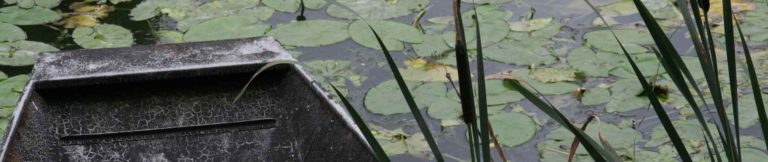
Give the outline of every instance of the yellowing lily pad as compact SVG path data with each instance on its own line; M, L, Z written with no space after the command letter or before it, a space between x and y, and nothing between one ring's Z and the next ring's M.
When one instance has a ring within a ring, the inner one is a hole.
M451 79L455 80L458 76L458 71L454 68L450 66L446 65L434 64L427 63L425 59L415 59L407 62L408 67L404 69L400 69L401 74L405 80L417 81L432 82L446 82L449 80L445 77L449 73L453 78Z

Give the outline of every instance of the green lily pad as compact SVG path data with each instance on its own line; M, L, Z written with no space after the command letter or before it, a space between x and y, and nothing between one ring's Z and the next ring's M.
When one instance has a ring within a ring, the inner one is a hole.
M299 21L284 25L277 26L274 30L270 31L267 35L273 36L284 45L304 47L313 47L337 43L347 39L349 35L347 32L347 23L328 20L308 20L306 21Z
M21 92L29 79L29 76L25 75L19 75L0 81L0 109L4 108L15 107L18 100L21 95Z
M4 80L8 78L7 74L6 74L1 71L0 72L0 81Z
M638 131L628 127L621 127L608 123L600 123L599 126L595 123L591 123L585 132L590 137L595 140L599 140L598 132L601 132L610 145L618 152L630 151L630 155L636 143L643 139L643 135ZM546 135L545 139L546 140L536 145L541 152L546 152L550 150L559 150L566 153L569 152L571 144L575 136L565 128L561 127L552 131ZM577 149L576 154L579 155L589 155L582 145ZM581 124L574 124L580 126Z
M27 36L25 32L20 28L14 25L0 22L0 42L6 42L22 40L26 39Z
M178 20L186 16L188 12L197 8L201 4L196 0L145 0L132 9L130 14L131 20L135 21L139 21L146 20L159 15L162 13L168 14L168 15L176 20Z
M177 21L176 28L180 31L188 31L191 27L212 19L230 16L236 16L253 17L259 20L264 21L268 20L276 12L272 8L261 6L259 4L259 0L218 0L214 1L209 1L196 8L189 9L185 8L177 8L181 11L176 11L173 9L161 9L161 11L174 11L169 13L169 17L170 17Z
M190 42L210 41L215 40L233 39L253 37L263 36L271 27L268 25L258 23L257 19L253 17L237 16L229 16L227 17L222 17L209 20L192 27L185 33L184 37L185 41Z
M268 6L273 8L276 10L286 12L296 12L300 7L300 0L262 0L261 2ZM327 2L324 0L304 0L304 4L306 8L313 9L319 9L323 7Z
M60 19L61 17L58 13L49 9L40 7L33 7L25 9L17 6L10 6L8 7L0 8L0 22L4 22L17 25L36 25L48 23L53 22Z
M566 82L548 83L544 83L534 80L530 76L530 71L527 69L519 69L511 72L512 75L518 79L525 81L528 84L523 85L530 88L532 86L544 95L558 95L570 93L575 92L580 86L575 84Z
M36 6L42 7L45 8L52 8L57 6L60 4L61 0L6 0L4 1L8 4L18 4L16 5L22 8L30 8Z
M585 47L581 47L575 49L569 53L566 59L568 65L572 68L584 73L586 76L599 77L605 77L609 76L609 71L613 68L620 63L625 62L626 58L619 55L614 54L600 51L596 53L590 49Z
M156 31L155 33L158 37L158 42L162 44L173 43L183 43L184 41L184 37L183 33L175 31L166 30L162 30L160 31Z
M505 146L512 147L528 142L536 133L540 129L537 123L530 117L524 114L515 112L509 112L505 113L497 114L489 116L489 120L494 129L494 132L498 142Z
M491 60L499 62L508 64L521 65L544 65L551 64L557 62L557 58L553 56L553 53L547 49L543 49L539 48L546 45L544 44L539 44L542 46L528 46L524 45L522 41L510 40L505 40L500 43L494 46L489 47L483 50L485 58ZM537 38L533 38L529 41L539 41L543 43L546 41L541 40L537 40Z
M426 7L429 3L429 0L415 0L393 1L369 0L336 0L339 4L343 5L357 13L363 18L367 20L380 20L409 15L415 10ZM330 15L334 17L348 19L358 19L358 16L357 16L343 7L333 4L328 7L327 12Z
M501 9L499 5L489 4L483 4L476 6L476 8L478 21L482 23L488 21L503 20L505 21L510 18L513 14L510 12ZM465 23L470 24L473 22L472 15L475 15L475 10L467 10L462 13L462 18ZM449 23L453 23L453 16L447 16L449 21L445 24ZM474 30L466 30L468 34L470 31L474 32Z
M25 41L17 41L15 42L8 42L0 43L0 65L11 66L25 66L32 65L36 62L39 52L45 52L58 51L58 49L54 47L41 42Z
M509 25L510 29L513 31L528 32L538 30L543 28L552 23L553 17L550 17L546 18L540 18L528 20L522 20L514 22L510 22Z
M576 76L576 71L570 69L562 68L538 68L531 70L531 78L538 81L545 83L550 83L566 81L577 81Z
M618 30L614 30L624 46L630 54L646 53L649 50L642 45L649 45L654 43L654 42L649 33L641 30L627 29L620 29ZM609 30L600 30L587 33L584 36L584 38L589 45L604 51L609 52L620 54L623 54L623 52L616 41L613 37Z
M329 83L335 86L340 89L345 96L348 93L347 88L346 81L350 81L353 86L360 86L367 78L366 76L362 76L352 71L351 63L350 61L334 60L312 60L314 61L302 62L302 64L307 72L313 76L316 81L320 83L328 90L333 89L327 84Z
M365 99L365 107L371 112L377 114L385 115L389 115L401 113L406 113L410 112L410 108L408 106L396 81L394 80L389 80L383 82L376 86L370 89L367 93ZM419 85L415 82L406 82L410 90L414 90Z
M606 112L625 112L635 110L644 107L648 107L650 103L649 99L645 96L637 96L644 91L638 80L637 79L625 79L619 80L612 84L610 90L612 94L611 96L611 100L606 106Z
M120 26L107 24L104 24L93 27L79 27L74 30L72 36L77 44L84 48L92 49L101 48L130 47L133 43L133 34L128 30Z
M513 1L511 0L473 0L462 0L462 2L469 3L473 3L473 2L477 4L487 4L485 3L492 4L497 4L509 2Z
M442 36L440 35L435 35L429 34L431 35L426 35L424 36L424 40L422 43L416 44L412 44L412 48L413 47L415 52L418 56L425 57L431 57L443 55L453 50L453 49L446 44L443 40Z
M402 23L390 21L384 21L375 20L367 22L376 30L389 51L400 51L404 49L404 46L402 42L415 43L420 43L424 41L423 34L417 29L411 26ZM376 38L366 22L364 21L356 21L349 25L349 34L354 41L364 46L377 49L380 49L378 42Z
M402 129L403 128L399 128L395 130L386 130L382 129L378 130L372 130L372 133L383 149L387 155L394 156L392 155L408 154L423 158L427 157L432 153L422 133L409 134L405 133Z
M596 88L589 89L585 91L582 97L581 101L582 105L587 106L592 106L602 104L610 101L611 100L610 96L611 96L610 92L607 88L595 87Z
M690 120L683 120L673 121L673 124L680 137L686 145L686 146L690 148L701 149L706 149L705 142L705 138L702 127L694 118ZM669 136L664 129L662 125L658 125L657 127L653 129L650 141L646 142L645 147L656 147L665 144L671 144ZM710 130L716 129L715 125L709 124Z
M506 38L510 30L506 21L502 20L488 20L486 21L480 22L480 32L482 41L481 43L483 47L488 47L496 44L500 42ZM472 25L472 21L468 22L465 21L465 36L468 49L477 49L476 31L476 26ZM455 43L456 39L456 33L453 31L442 33L443 38L448 45L452 47Z
M665 70L661 64L656 56L652 54L641 54L637 55L632 56L636 64L645 77L650 77L659 75L665 73ZM626 61L626 57L622 57L624 58L621 63L614 64L615 68L612 69L608 72L612 75L624 78L632 78L636 79L636 75L634 71L628 61Z
M748 93L750 94L745 94L739 97L739 120L740 122L739 127L743 129L748 128L756 124L758 124L759 118L755 99L753 93ZM726 111L729 116L729 120L733 121L733 110L732 105L729 105ZM768 105L768 99L765 98L766 95L763 95L763 99L764 105Z

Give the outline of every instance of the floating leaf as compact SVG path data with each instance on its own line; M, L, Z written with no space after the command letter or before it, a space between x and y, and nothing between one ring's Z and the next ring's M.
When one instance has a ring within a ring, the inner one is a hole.
M380 20L409 15L415 10L426 7L430 0L411 0L393 1L371 0L335 0L340 4L345 6L357 13L363 18L367 20ZM340 18L349 19L358 19L358 17L344 8L334 4L328 7L327 12L329 15Z
M512 40L505 40L494 46L489 47L483 50L485 58L491 60L509 64L520 65L543 65L555 63L557 59L549 49L542 49L542 47L553 42L537 38L532 38L527 42Z
M20 28L14 25L0 22L0 42L6 42L22 40L26 39L27 37L26 33Z
M8 77L6 74L1 71L0 72L0 81L7 79Z
M543 28L552 23L553 17L550 17L546 18L540 18L528 20L526 19L514 22L509 22L509 26L512 31L516 31L527 32L538 30Z
M497 4L509 2L513 1L511 0L473 0L462 0L462 2L469 3L484 4L488 3L489 4Z
M531 78L535 80L540 81L544 83L549 83L567 81L576 81L576 73L574 70L561 68L538 68L531 70Z
M391 155L410 154L419 157L425 158L431 154L431 152L423 135L424 134L418 133L412 134L410 135L405 133L402 129L403 128L399 128L395 130L386 130L382 129L376 130L372 130L372 133L380 143L382 148L388 155L393 156Z
M536 133L540 129L537 123L530 117L524 114L515 112L509 112L505 113L497 114L489 116L489 120L494 129L494 132L498 142L505 146L512 147L528 142Z
M680 120L672 122L673 124L680 135L680 137L686 145L688 147L692 147L698 149L706 147L704 142L705 138L704 134L702 132L702 128L700 124L695 120ZM651 138L647 143L646 141L645 147L656 147L665 144L671 144L669 136L661 125L659 125L652 130ZM710 124L709 127L713 127L715 126Z
M76 28L73 32L72 36L77 44L84 48L92 49L101 48L130 47L133 43L133 34L128 30L120 26L107 24L102 24L104 25L99 25L92 28L88 27L84 27Z
M61 0L6 0L4 1L8 4L17 4L17 6L24 8L30 8L36 6L37 6L45 8L52 8L57 6L60 4Z
M625 112L638 109L638 108L647 107L650 105L650 102L646 96L637 96L643 92L643 89L640 85L639 81L635 79L621 79L612 84L610 90L612 94L610 102L606 105L606 112Z
M299 9L300 5L300 0L262 0L261 2L268 6L273 8L276 10L286 12L295 12ZM324 0L304 0L304 4L306 8L315 9L319 9L323 7L327 2Z
M614 30L628 52L631 54L645 53L649 50L642 46L644 45L649 45L654 43L649 33L640 30L626 29L620 30ZM609 52L620 54L624 54L623 53L617 42L613 39L605 39L613 37L613 36L609 30L600 30L587 33L584 36L584 38L589 45L604 51Z
M406 103L398 86L395 80L389 80L383 82L376 86L370 89L367 93L365 99L365 107L371 112L376 114L387 115L402 113L409 113L410 109ZM406 82L410 90L416 89L417 85L415 82Z
M56 21L62 17L57 13L49 9L40 7L34 7L26 9L15 6L10 6L8 7L0 8L0 22L4 22L12 24L21 25L34 25L43 24Z
M162 31L156 31L155 34L158 38L158 42L162 44L173 43L183 43L184 41L184 34L176 31L164 30L160 30Z
M360 86L367 78L366 76L362 76L352 71L351 63L350 61L336 60L312 60L314 61L303 62L302 64L307 72L313 76L316 81L322 84L326 89L330 88L327 83L332 84L338 88L347 90L346 81L350 81L353 86ZM342 91L342 93L346 93L348 91Z
M620 127L613 124L605 123L600 123L599 126L596 124L591 124L584 132L591 137L598 137L598 132L601 132L610 145L618 152L625 155L633 155L634 153L635 143L643 139L643 135L638 131L628 127ZM566 153L570 150L571 143L575 137L567 129L560 127L550 132L546 135L545 140L536 145L541 152L549 152L553 150L562 151ZM579 147L576 152L577 155L586 155L588 154L584 147ZM568 154L561 154L566 157Z
M548 95L557 95L569 93L576 91L581 86L571 83L564 82L550 83L544 83L534 80L530 76L530 71L527 69L519 69L511 72L512 75L518 79L525 81L529 85L533 87L538 90L541 94Z
M404 69L399 69L402 75L405 80L417 81L432 82L447 82L448 80L446 77L447 73L454 77L454 81L458 75L458 71L454 68L450 66L437 64L432 64L428 63L423 59L414 59L407 62L408 67Z
M194 9L201 4L196 0L145 0L132 9L130 14L131 20L136 21L140 21L149 19L158 15L161 13L165 13L172 17L178 18L186 16L187 12Z
M8 42L0 43L0 65L11 66L24 66L33 65L36 61L39 53L42 52L58 51L58 49L54 47L41 42L25 41L16 41L14 42Z
M257 19L253 17L237 16L230 16L226 17L221 17L206 21L190 28L184 35L184 40L188 42L195 42L216 40L233 39L253 37L263 36L270 27L269 25L258 23Z
M750 96L754 96L750 93L751 94L745 94L742 96L748 96L750 97L739 97L739 115L738 115L740 123L739 127L743 129L745 128L749 128L758 123L759 119L755 98ZM729 105L726 111L729 116L729 120L733 120L733 114L732 105ZM763 99L764 105L768 105L768 100Z
M411 26L397 22L389 21L374 20L368 22L378 33L388 50L393 51L399 51L404 49L404 46L402 42L415 43L420 43L424 41L423 34L417 29ZM349 34L354 41L364 46L377 49L380 49L378 42L365 21L356 21L349 25Z
M210 1L199 6L199 7L188 9L183 12L179 11L180 14L176 16L170 15L168 16L177 21L176 28L180 31L185 31L194 26L206 21L217 18L231 16L236 16L253 17L259 20L264 21L268 20L274 13L274 9L258 5L260 0L218 0L214 1ZM167 8L161 11L169 10ZM176 13L175 11L170 13Z
M632 56L641 72L647 77L659 75L665 73L665 70L659 62L657 57L651 54L639 54ZM613 65L617 67L612 69L608 72L612 75L621 77L626 78L636 78L634 72L628 62L623 61L615 65Z
M442 36L440 35L425 35L424 40L422 43L416 44L412 44L412 48L413 47L415 52L418 56L425 57L432 57L446 54L451 51L454 50L446 44L443 40Z
M575 49L569 53L566 59L567 63L570 67L586 74L586 76L601 77L605 77L609 76L609 71L613 68L620 63L624 62L626 59L619 55L614 54L600 51L596 53L590 49L585 47L581 47Z
M483 47L488 47L496 44L500 42L506 38L510 30L506 21L502 20L487 20L489 21L480 22L481 26L480 27L481 37L483 42L481 42ZM465 35L468 50L469 49L477 49L476 36L475 32L466 32ZM456 33L452 31L450 32L446 32L442 34L443 38L448 45L452 47L455 43L455 39ZM476 31L475 26L471 24L465 24L465 31Z
M337 43L347 39L349 36L347 32L347 23L328 20L307 20L305 21L298 21L283 25L277 26L274 30L270 31L267 35L273 36L284 45L304 47L313 47L327 45Z
M586 106L590 106L602 104L610 101L611 99L611 95L608 89L607 88L595 87L596 88L592 88L585 91L581 99L581 101L582 105Z
M21 91L29 79L29 76L25 75L19 75L0 81L0 109L4 109L16 107L15 106L18 100L21 95ZM0 116L1 117L8 117L6 116Z
M59 24L63 23L65 28L88 27L93 27L100 24L99 18L106 18L110 12L114 11L114 7L107 5L90 5L84 2L78 2L73 4L69 7L75 11L73 13L69 13L63 14L67 16L65 16L64 20L57 23Z

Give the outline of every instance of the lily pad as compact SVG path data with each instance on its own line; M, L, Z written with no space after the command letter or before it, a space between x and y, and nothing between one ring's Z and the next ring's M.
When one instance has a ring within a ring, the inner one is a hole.
M405 80L417 81L432 82L448 82L446 75L449 74L454 77L453 79L455 82L458 75L458 71L454 68L450 66L446 65L428 63L425 59L414 59L406 62L408 67L404 69L400 69L401 74Z
M689 120L682 120L674 121L673 124L676 130L687 147L691 148L695 148L695 150L702 149L702 148L706 149L705 142L705 137L701 125L694 119ZM672 145L668 134L664 129L662 125L658 125L657 127L653 129L650 141L646 142L645 147L656 147L665 144ZM716 129L715 125L708 124L711 130Z
M133 34L128 30L120 26L107 24L103 24L93 27L82 27L76 28L73 32L72 36L77 44L84 48L92 49L101 48L130 47L133 43Z
M30 8L36 6L47 8L52 8L57 6L60 4L61 0L6 0L4 1L8 4L17 4L17 6L24 8Z
M273 36L283 44L286 45L304 47L313 47L337 43L347 39L349 36L347 32L347 23L328 20L309 20L305 21L299 21L284 25L277 26L274 30L270 31L267 35Z
M513 31L528 32L538 30L543 28L552 23L553 17L548 17L546 18L540 18L528 20L526 19L514 22L510 22L509 25L510 29Z
M610 102L606 105L606 112L625 112L635 110L640 108L649 106L650 102L646 96L637 96L644 91L638 80L636 79L625 79L619 80L612 84L610 90L612 94Z
M362 76L358 74L351 70L352 69L350 61L336 60L312 60L314 61L302 62L302 64L307 72L313 76L316 81L320 83L328 90L332 89L327 83L332 84L338 88L343 89L342 92L345 96L347 92L346 81L350 81L353 86L360 86L367 78L366 76Z
M440 35L435 35L429 34L431 35L425 35L424 38L425 38L423 42L418 44L412 44L412 48L413 47L415 52L418 56L425 57L431 57L443 55L453 50L453 49L446 44L443 40L442 36Z
M489 116L489 120L491 124L494 128L494 132L496 137L501 144L509 147L514 147L527 142L534 136L539 129L538 124L530 117L524 114L515 112L509 112L505 113L497 114Z
M198 6L201 4L196 0L145 0L132 9L130 14L131 20L135 21L139 21L146 20L159 15L162 13L166 13L171 17L177 20L185 16L190 10L194 10Z
M25 75L19 75L0 81L0 94L0 109L13 108L16 104L22 92L25 85L29 79L29 76Z
M261 2L268 6L273 8L276 10L286 12L296 12L300 7L300 0L262 0ZM327 2L324 0L304 0L304 4L306 8L313 9L319 9L323 7Z
M27 36L25 32L20 28L14 25L0 22L0 42L6 42L22 40L26 39Z
M365 107L371 112L377 114L385 115L389 115L401 113L406 113L410 112L410 108L408 106L396 81L394 80L389 80L383 82L376 86L370 89L367 93L365 99ZM414 90L418 86L416 82L405 82L409 86L409 90Z
M585 132L590 137L596 140L599 139L598 132L601 132L610 145L618 152L630 151L630 155L636 143L643 139L643 135L638 131L628 127L621 127L608 123L601 123L598 125L592 122ZM536 145L541 152L547 152L553 150L559 150L566 153L569 152L571 144L575 136L565 128L561 127L552 131L546 135L545 139L546 140ZM576 153L579 155L588 155L587 151L582 146L577 149ZM578 126L583 124L574 124Z
M596 53L590 49L585 47L581 47L575 49L568 54L567 58L567 64L572 68L584 73L586 76L599 77L605 77L609 76L609 71L613 68L620 63L625 62L626 58L619 55L600 51Z
M0 81L4 80L8 78L7 74L6 74L1 71L0 72Z
M483 47L488 47L496 44L502 41L506 37L510 30L506 21L498 19L500 20L489 20L480 22L480 32L482 41L481 43ZM476 31L476 26L472 25L471 26L472 22L465 22L465 36L468 49L477 49ZM456 39L456 33L452 31L450 32L446 32L442 34L443 38L448 45L452 47L455 43Z
M748 128L758 123L759 119L758 112L756 108L756 103L753 93L748 93L750 94L745 94L739 97L739 120L740 122L739 127L743 129ZM733 121L733 110L732 105L729 105L726 111L729 116L729 120ZM764 105L768 105L768 99L765 98L765 95L763 95L763 99Z
M614 30L624 46L630 54L646 53L649 50L642 45L649 45L654 43L654 42L649 33L641 30L629 29L620 29L618 30ZM619 54L623 54L623 52L616 41L613 37L609 30L600 30L587 33L584 36L584 38L589 45L604 51Z
M492 4L497 4L509 2L513 1L511 0L473 0L462 0L462 2L469 3L473 3L473 2L477 4L487 4L485 3Z
M573 92L577 90L580 86L575 84L566 82L548 83L544 83L534 80L530 76L530 71L527 69L519 69L511 72L512 75L518 79L525 81L528 84L523 84L528 87L532 87L536 89L540 92L545 95L559 95Z
M258 23L257 19L253 17L237 16L229 16L227 17L222 17L209 20L192 27L185 33L184 37L185 41L190 42L210 41L215 40L233 39L253 37L263 36L271 27L268 25Z
M44 43L31 41L17 41L13 42L8 42L0 43L0 65L11 66L25 66L32 65L36 62L39 52L45 52L58 51L58 49L52 46L48 45Z
M162 9L161 12L168 11L169 17L170 17L177 21L176 28L180 31L188 31L191 27L212 19L230 16L236 16L253 17L259 20L264 21L268 20L275 13L274 9L259 5L259 0L218 0L214 1L209 1L195 8L190 9L186 8L179 8L180 12L173 9Z
M596 88L589 89L585 91L582 97L581 101L582 105L586 106L590 106L602 104L610 101L611 100L610 96L611 96L610 92L607 88L595 87Z
M394 130L386 130L382 129L378 130L372 130L372 133L383 149L387 155L393 156L391 155L409 154L418 157L424 158L428 157L431 152L422 133L409 134L405 133L401 128Z
M641 54L637 55L632 56L636 64L645 77L650 77L659 75L665 73L665 69L661 64L656 56L652 54ZM636 79L636 75L630 64L626 60L624 56L622 62L615 64L616 67L610 70L609 73L612 75L624 78L632 78Z
M566 81L576 81L576 71L570 69L560 68L537 68L532 70L531 71L531 78L538 81L545 83L550 83Z
M557 62L557 58L553 56L553 53L547 49L543 49L541 48L547 44L540 44L533 46L527 46L530 44L525 44L521 41L511 40L505 40L500 43L494 46L489 47L483 50L485 58L491 60L503 63L518 65L544 65L551 64ZM530 41L538 41L542 43L548 42L550 41L540 40L532 37Z
M40 7L33 7L25 9L17 6L10 6L8 7L0 8L0 22L4 22L17 25L36 25L48 23L53 22L60 19L61 17L58 13L49 9Z
M420 43L424 41L423 34L417 29L411 26L397 22L374 20L368 22L376 31L379 35L389 51L399 51L404 49L404 46L402 42L415 43ZM364 46L377 49L380 49L378 42L376 38L366 22L364 21L356 21L349 25L349 34L354 41Z
M367 20L380 20L393 18L408 15L418 9L425 8L429 4L429 0L414 0L392 1L370 0L336 0L339 4L343 5L357 13L363 18ZM356 19L360 18L343 7L333 4L328 7L327 12L330 15L334 17L348 19Z
M163 31L156 31L155 33L158 37L158 42L163 44L170 43L182 43L184 42L183 33L182 33L175 31L165 30L161 30Z

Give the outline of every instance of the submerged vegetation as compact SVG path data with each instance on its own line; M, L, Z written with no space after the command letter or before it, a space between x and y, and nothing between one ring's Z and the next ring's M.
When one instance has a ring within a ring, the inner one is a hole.
M298 58L300 64L339 99L350 112L380 161L716 161L764 161L766 154L768 123L763 96L768 90L767 24L768 2L757 0L457 0L451 1L421 0L67 0L5 0L0 3L0 124L4 130L27 80L27 76L39 53L63 50L126 47L138 45L193 42L265 36L275 37Z

